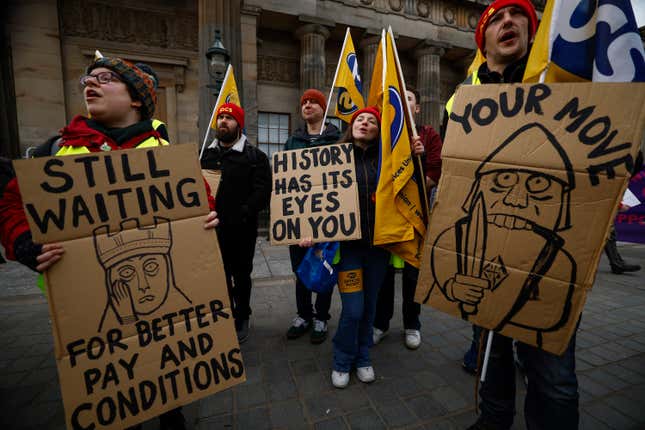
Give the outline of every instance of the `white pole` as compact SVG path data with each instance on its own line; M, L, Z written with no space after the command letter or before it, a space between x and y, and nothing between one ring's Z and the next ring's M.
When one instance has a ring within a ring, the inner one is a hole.
M211 127L216 111L218 105L219 105L222 94L221 87L212 112L208 125L203 141L199 155L200 162L204 151L206 147L207 140L210 133ZM232 67L230 63L225 74L224 80L222 82L222 87L224 87L229 75L230 71Z
M481 383L484 383L486 377L487 369L492 343L494 333L491 329L488 334L487 341L486 349L484 357L484 360L482 364L482 370L480 379Z
M331 98L334 90L338 72L342 59L347 40L351 28L347 27L344 41L342 46L340 55L339 59L330 90L329 95L327 99L327 107L325 111L320 132L320 136L324 132L325 126L325 121L327 116L327 112L331 103Z

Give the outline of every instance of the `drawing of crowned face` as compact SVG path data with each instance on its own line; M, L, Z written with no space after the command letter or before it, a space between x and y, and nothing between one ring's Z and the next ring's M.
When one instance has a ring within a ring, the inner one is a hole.
M169 286L169 277L168 264L163 254L143 254L145 255L135 256L119 262L110 269L110 285L119 280L125 283L129 288L134 309L137 314L147 315L158 309L163 303L167 297Z
M530 224L535 224L554 231L558 224L562 209L564 188L563 183L558 179L550 175L535 171L525 170L509 169L507 170L496 170L482 175L480 179L480 187L486 207L487 221L501 227L512 229L530 229Z

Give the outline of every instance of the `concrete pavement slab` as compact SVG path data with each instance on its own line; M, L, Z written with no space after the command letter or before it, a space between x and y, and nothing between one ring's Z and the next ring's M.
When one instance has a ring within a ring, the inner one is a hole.
M461 370L461 358L468 346L472 330L467 323L425 307L421 315L423 343L417 351L405 350L402 334L400 278L397 274L395 311L389 335L371 351L377 378L372 385L363 384L352 375L349 387L343 391L331 387L332 339L340 312L340 297L333 295L328 339L322 345L311 345L308 334L297 340L286 340L285 333L296 313L294 280L286 247L271 247L264 238L259 238L254 263L252 305L253 309L251 335L242 348L248 383L185 406L184 411L190 429L245 428L307 429L378 428L428 428L463 429L475 421L474 378ZM645 272L613 276L603 256L582 320L577 339L578 372L581 389L581 428L645 428L645 314ZM35 274L15 263L0 265L0 361L2 428L58 429L65 427L46 299L35 286ZM619 244L624 259L645 262L645 245ZM518 412L513 429L524 429L521 400L525 391L523 383L518 380ZM144 425L145 430L158 429L158 420L152 420Z

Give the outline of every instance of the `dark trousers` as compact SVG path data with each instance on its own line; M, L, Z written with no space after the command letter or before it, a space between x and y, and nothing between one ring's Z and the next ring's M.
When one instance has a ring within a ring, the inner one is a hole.
M419 270L406 262L402 272L402 309L404 328L409 329L419 330L421 326L419 319L421 305L414 302L415 291L418 278ZM374 323L374 327L384 331L389 330L390 323L394 310L394 286L395 268L389 265L383 284L379 292Z
M575 333L562 357L558 356L517 341L518 357L525 367L528 384L524 410L527 428L531 430L540 429L577 429L579 420L578 403L578 384L575 372ZM515 372L512 339L496 333L493 338L486 378L480 389L480 400L481 417L486 423L500 429L509 429L512 425L515 412Z
M226 229L218 229L218 238L223 260L228 290L233 310L233 315L236 321L247 320L251 314L250 301L252 285L251 277L257 234L257 228L254 226L246 226L238 228L231 226Z
M296 292L297 314L303 319L310 322L314 317L321 321L327 321L331 318L329 312L334 288L328 293L323 294L319 293L316 294L315 313L312 304L312 292L296 277ZM308 248L302 248L298 246L290 246L289 249L293 273L296 273L298 267L304 258Z

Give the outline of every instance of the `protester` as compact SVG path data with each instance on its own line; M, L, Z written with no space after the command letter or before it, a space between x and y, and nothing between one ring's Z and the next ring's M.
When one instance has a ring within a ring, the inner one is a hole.
M473 85L493 83L521 82L528 57L529 47L537 29L537 16L533 6L529 0L496 0L485 9L476 28L475 39L486 60L464 83ZM558 428L577 429L579 419L578 404L578 384L575 371L575 332L566 350L561 357L517 341L517 352L527 372L528 383L524 414L528 428L545 429ZM512 425L515 412L515 371L512 340L495 332L493 338L486 378L480 389L480 417L469 429L509 429ZM452 97L446 105L445 125L452 107Z
M356 177L358 188L361 225L361 239L340 242L340 261L337 266L339 291L341 296L342 308L337 330L333 340L334 361L331 379L334 387L343 388L349 384L350 372L355 367L358 379L365 383L374 382L375 376L368 351L372 343L372 330L378 292L386 272L389 253L384 249L373 246L373 238L375 207L375 196L378 179L380 116L379 110L373 106L358 110L353 116L349 126L341 141L353 143L353 150L356 166ZM301 241L301 247L312 246L311 238Z
M612 273L617 274L621 274L627 272L635 272L641 270L641 266L637 264L625 262L618 251L617 244L616 231L613 225L612 227L604 249L609 261ZM631 172L632 176L638 174L641 170L643 166L643 152L639 151L636 158ZM630 209L622 205L621 205L621 211Z
M249 143L242 131L244 127L244 112L242 108L232 103L225 103L216 112L216 139L206 150L201 162L202 168L221 171L221 179L216 195L216 203L219 210L220 223L217 232L223 259L229 294L232 304L238 340L241 343L247 340L249 334L251 309L250 304L252 284L251 278L257 233L259 212L268 206L271 192L271 173L268 157L260 149Z
M95 152L169 145L157 129L161 123L152 119L156 103L156 77L149 66L140 64L135 65L118 58L103 57L96 60L87 68L86 75L80 79L87 111L91 118L76 115L69 124L61 130L60 139L54 139L46 145L50 152L60 146L56 152L57 156L85 154ZM32 240L16 178L8 183L0 203L0 237L8 259L15 260L41 273L49 269L65 255L64 247L58 243L36 244ZM180 407L160 415L160 427L165 430L184 430L186 426ZM217 214L213 211L205 219L204 229L214 228L218 223ZM209 192L209 207L213 210L215 202ZM140 424L131 429L142 429Z
M300 149L336 143L340 136L340 131L332 123L325 123L323 129L323 120L327 106L324 94L315 89L308 89L303 94L300 101L302 118L305 123L303 127L298 129L288 139L284 146L285 150ZM328 293L316 293L315 313L312 306L312 293L296 275L296 294L297 314L288 330L286 335L288 339L295 339L301 337L313 326L310 338L311 342L315 344L323 343L327 336L327 322L330 318L329 312L333 290ZM290 246L289 250L292 269L295 274L306 253L306 249L296 246Z
M421 305L414 301L415 290L418 278L419 270L408 263L404 263L399 257L393 256L394 261L388 267L384 282L379 292L374 323L373 338L374 344L378 344L388 333L390 321L394 311L394 289L395 267L402 265L402 309L404 328L404 345L410 349L417 349L421 343L421 337L419 316ZM429 125L415 127L420 140L418 147L412 146L413 154L421 156L423 163L423 177L425 178L428 201L430 201L431 190L437 185L441 171L441 150L442 144L441 139L437 132ZM406 97L410 111L414 114L420 114L420 96L418 90L408 86L406 93Z

